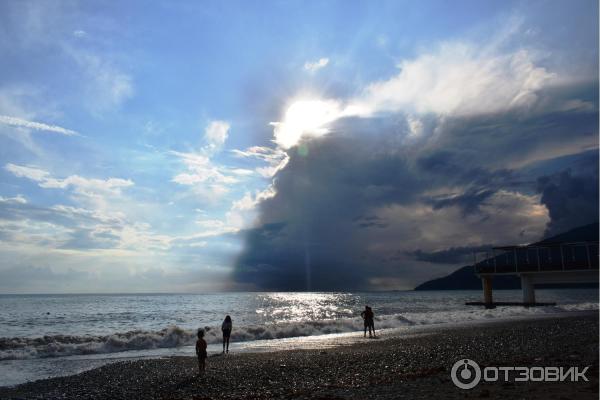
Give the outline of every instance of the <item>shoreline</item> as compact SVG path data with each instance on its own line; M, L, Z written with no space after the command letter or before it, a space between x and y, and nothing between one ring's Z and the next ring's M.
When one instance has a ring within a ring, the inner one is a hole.
M320 398L372 398L391 399L402 393L408 398L440 397L439 388L444 387L443 398L463 398L478 393L484 397L496 392L511 398L526 389L528 398L553 398L547 391L548 386L559 397L598 398L598 311L577 314L543 315L518 319L479 321L475 324L432 325L415 329L384 333L379 340L368 340L351 333L352 340L333 340L329 348L320 343L320 348L241 352L222 356L211 355L208 359L206 375L197 378L196 358L180 356L115 362L76 375L40 380L11 387L0 387L0 398L14 399L47 398L182 398ZM473 359L481 365L570 366L591 366L587 374L589 382L531 382L508 385L487 382L470 391L458 390L451 382L449 372L454 362L464 357ZM376 393L369 390L370 385L377 385Z
M148 349L131 350L105 353L77 354L65 356L7 360L0 361L0 376L3 381L0 388L8 388L41 380L72 376L116 362L159 359L181 356L195 356L193 344L184 346ZM232 353L256 353L298 350L321 350L364 342L361 331L322 334L242 341L236 341L231 344ZM493 317L486 319L467 320L462 322L445 322L426 324L415 324L392 328L378 329L378 337L385 339L400 337L409 337L468 327L476 328L511 322L566 318L577 316L597 315L599 310L579 310L573 311L511 316ZM209 356L221 353L221 344L210 344L208 350ZM36 371L40 368L47 376L36 376ZM31 367L36 368L32 372Z

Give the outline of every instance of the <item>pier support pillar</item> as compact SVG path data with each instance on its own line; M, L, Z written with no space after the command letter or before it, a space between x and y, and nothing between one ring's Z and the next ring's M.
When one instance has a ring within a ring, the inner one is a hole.
M535 302L535 292L532 280L529 275L521 275L521 286L523 294L523 302L527 304L533 305Z
M493 308L492 286L492 278L488 276L485 276L480 279L482 279L482 283L484 298L485 307L488 308Z

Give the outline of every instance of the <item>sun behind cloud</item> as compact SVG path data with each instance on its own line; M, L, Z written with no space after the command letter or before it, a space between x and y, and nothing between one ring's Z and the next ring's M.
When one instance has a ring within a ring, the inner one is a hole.
M322 136L328 133L327 124L339 118L343 113L342 108L339 102L334 100L307 99L294 101L287 109L281 122L272 122L269 124L274 126L274 134L275 142L284 149L287 149L297 145L302 137L317 137Z

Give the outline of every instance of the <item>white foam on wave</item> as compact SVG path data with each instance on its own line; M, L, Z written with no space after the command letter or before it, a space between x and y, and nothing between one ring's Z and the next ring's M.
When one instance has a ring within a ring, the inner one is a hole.
M0 338L0 360L11 360L56 357L75 355L106 354L134 350L148 350L166 348L173 348L194 345L196 338L196 331L173 326L157 331L133 331L101 336L79 336L57 335L34 338ZM598 310L598 303L584 303L547 307L524 308L520 307L499 307L493 310L487 310L477 307L467 307L456 310L451 310L382 315L376 317L375 324L377 329L399 328L414 325L427 325L449 323L463 323L494 318L501 319L588 310ZM278 339L359 331L363 329L363 321L359 318L341 318L341 319L259 325L234 327L231 338L233 342ZM205 327L205 340L210 344L220 343L221 339L220 329L213 327Z
M139 350L174 347L191 344L195 337L195 333L188 331L176 326L172 326L157 332L139 331L133 331L102 336L95 336L87 335L83 336L55 335L36 338L0 338L0 360L39 358L110 353L131 350Z

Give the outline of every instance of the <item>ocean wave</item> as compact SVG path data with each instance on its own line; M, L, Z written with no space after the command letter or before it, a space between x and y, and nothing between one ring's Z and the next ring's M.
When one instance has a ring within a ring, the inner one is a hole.
M147 350L165 348L170 348L194 345L196 338L196 330L185 329L177 326L171 326L159 331L133 331L100 336L87 335L83 336L55 335L36 338L0 338L0 360L57 357L75 355L104 354L132 350ZM348 319L324 320L310 322L285 323L266 325L259 325L235 327L231 335L231 340L235 342L245 341L278 339L359 331L363 326L362 319ZM387 328L413 324L400 315L382 316L378 318L379 328ZM220 343L222 339L221 332L217 327L204 327L206 340L208 344Z
M196 338L196 330L187 329L177 326L171 326L159 331L147 331L139 330L98 336L86 335L82 336L60 335L45 336L36 338L0 338L0 360L10 360L113 353L134 350L150 350L194 345ZM376 329L386 329L404 327L414 325L425 325L445 323L461 323L492 318L504 318L586 310L598 310L598 303L582 303L553 307L522 308L518 307L499 307L493 310L471 307L459 310L446 310L423 312L409 312L401 314L380 315L375 318ZM302 322L290 322L267 325L237 326L232 332L231 340L235 342L245 341L278 339L360 331L364 328L361 318L343 318L339 319ZM205 340L210 344L220 343L222 339L220 329L216 327L205 327Z
M57 335L46 336L35 338L0 338L0 360L57 357L75 355L104 354L132 350L140 350L175 347L188 345L194 342L195 333L176 326L172 326L157 332L141 331L133 331L122 333L116 333L111 335L97 336L87 335L83 336Z

